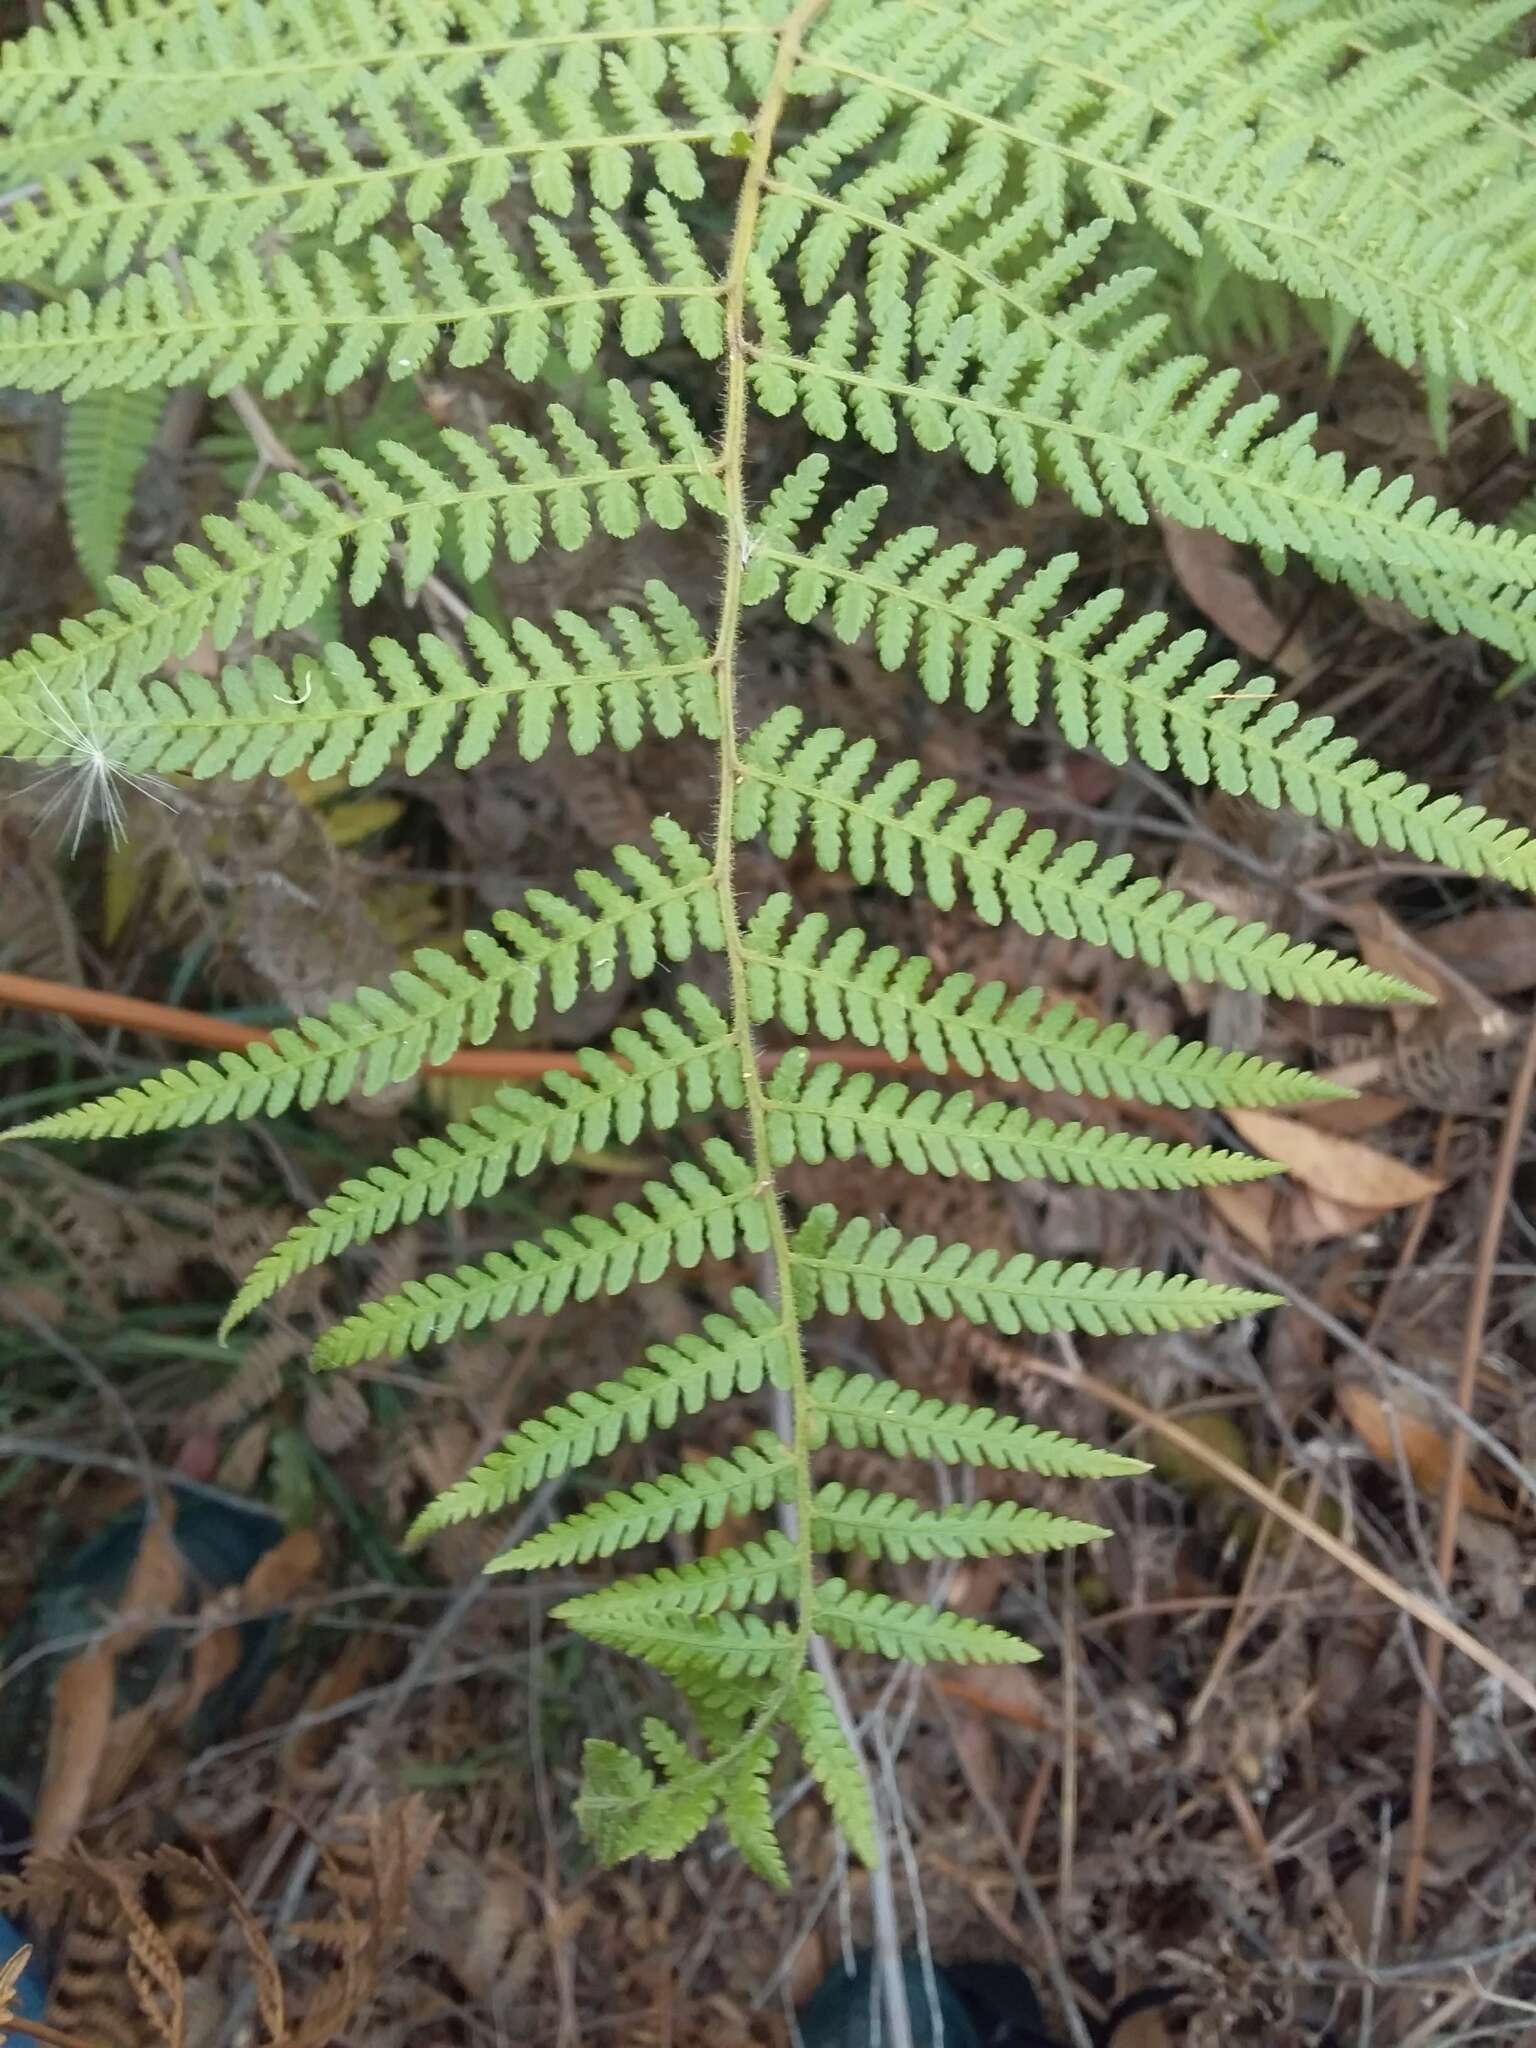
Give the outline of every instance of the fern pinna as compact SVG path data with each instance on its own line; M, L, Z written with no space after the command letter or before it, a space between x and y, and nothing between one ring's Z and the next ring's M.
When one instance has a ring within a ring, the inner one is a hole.
M1090 1021L1032 991L942 972L782 894L743 902L735 864L743 841L998 924L1080 938L1174 975L1324 1004L1402 1001L1416 993L1347 956L1229 916L787 704L750 724L743 626L757 606L871 650L954 714L1053 715L1065 737L1521 889L1536 886L1531 836L1364 758L1331 724L1110 590L1086 595L1074 556L994 552L894 517L879 461L919 453L1132 525L1162 513L1536 661L1536 538L1478 523L1327 453L1224 370L1171 350L1144 294L1188 266L1298 300L1426 378L1484 381L1523 414L1536 407L1526 62L1514 48L1525 0L986 0L203 0L82 0L0 51L0 111L13 155L0 267L33 298L0 318L0 380L86 404L190 382L259 401L490 363L520 385L557 371L568 399L479 436L443 428L357 454L326 449L132 582L108 574L109 530L92 547L103 603L0 664L0 750L45 765L91 750L124 776L411 775L450 758L703 738L718 767L711 835L666 818L560 895L540 890L325 1015L37 1121L21 1136L95 1139L292 1110L379 1087L629 970L665 998L576 1063L349 1178L255 1267L229 1315L245 1318L300 1272L403 1222L482 1200L548 1161L675 1131L673 1163L607 1215L584 1215L357 1309L319 1339L321 1368L433 1345L457 1331L744 1255L757 1279L604 1384L548 1407L420 1516L416 1536L504 1507L712 1405L774 1398L785 1432L742 1429L736 1448L587 1501L497 1560L498 1570L582 1563L751 1513L759 1532L715 1556L602 1581L558 1610L566 1624L670 1674L691 1710L692 1736L648 1721L645 1755L593 1741L580 1811L601 1855L673 1854L717 1814L757 1870L783 1878L766 1789L778 1742L791 1735L856 1848L875 1853L862 1777L810 1655L813 1638L886 1657L1025 1661L1036 1652L1008 1631L854 1586L835 1561L1029 1554L1101 1535L1091 1523L1010 1501L938 1508L817 1479L823 1444L1076 1480L1136 1471L1138 1461L865 1374L811 1367L805 1330L821 1314L969 1319L1001 1332L1182 1330L1261 1310L1267 1297L1186 1277L976 1251L780 1199L785 1165L861 1156L916 1173L1161 1189L1233 1182L1271 1170L1250 1155L1058 1122L944 1080L1001 1081L1199 1111L1320 1099L1325 1085L1261 1058ZM708 615L655 579L637 603L392 640L327 645L287 674L258 644L398 579L415 586L657 528L687 528L719 566ZM789 1056L768 1077L755 1038L763 1025L876 1048L919 1071L890 1081ZM206 643L239 655L216 679L181 659Z

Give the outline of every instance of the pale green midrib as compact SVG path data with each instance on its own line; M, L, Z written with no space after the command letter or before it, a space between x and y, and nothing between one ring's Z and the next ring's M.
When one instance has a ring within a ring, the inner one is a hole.
M366 1305L326 1330L315 1345L316 1361L327 1365L348 1348L343 1339L374 1337L382 1331L389 1346L407 1341L414 1323L450 1309L458 1327L471 1308L510 1288L515 1294L530 1285L542 1290L556 1273L596 1260L605 1263L619 1252L638 1254L658 1240L674 1238L679 1229L727 1215L744 1215L762 1196L756 1185L732 1190L715 1187L704 1201L685 1197L685 1208L663 1217L645 1211L643 1226L624 1229L612 1242L587 1243L578 1238L576 1250L551 1250L541 1237L524 1241L540 1256L526 1266L511 1253L496 1254L507 1262L505 1269L492 1270L487 1264L455 1269L438 1277L453 1283L453 1291L440 1294L423 1280L427 1295L419 1300L398 1293Z
M1466 540L1464 533L1444 534L1405 525L1401 518L1383 519L1370 504L1347 503L1301 491L1285 480L1210 463L1181 447L1160 447L1097 421L1082 423L1069 413L1051 414L1032 412L1026 403L1003 404L976 398L969 393L897 381L749 343L753 359L799 374L876 390L888 398L978 412L992 419L1021 421L1042 434L1059 433L1088 444L1101 443L1123 449L1140 461L1198 472L1220 486L1311 508L1335 527L1369 526L1387 541L1422 542L1475 557L1465 570L1467 584L1455 584L1445 570L1407 551L1374 550L1337 558L1346 573L1354 562L1384 566L1462 594L1464 602L1484 602L1515 586L1536 589L1536 554L1520 576L1521 563L1512 551L1495 551L1486 544ZM1487 565L1480 559L1485 553L1493 558ZM1536 636L1535 617L1527 621Z
M1107 667L1101 657L1057 651L1045 634L1021 632L994 615L966 610L944 598L900 586L858 569L762 544L755 551L757 557L878 592L881 597L937 612L964 628L981 628L1003 642L1033 649L1056 668L1077 671L1096 687L1121 698L1130 707L1153 709L1173 726L1181 722L1201 733L1213 754L1225 745L1267 762L1287 786L1286 803L1300 809L1289 783L1299 773L1316 786L1332 790L1347 816L1365 804L1372 810L1410 824L1421 820L1422 808L1401 802L1401 790L1379 794L1373 786L1353 782L1341 768L1292 751L1246 726L1227 726L1206 714L1203 706L1193 711L1178 693L1199 680L1198 674L1186 674L1170 693L1148 689L1137 671L1123 675ZM1267 676L1258 676L1252 684L1272 686L1267 705L1294 701ZM1372 780L1390 779L1390 772L1372 761ZM1320 750L1340 736L1335 727L1319 743ZM1437 831L1453 831L1453 820L1437 825ZM1153 647L1144 658L1156 660L1158 649ZM1367 758L1357 753L1352 757L1358 764Z
M1112 1315L1118 1311L1159 1310L1170 1304L1175 1310L1202 1310L1198 1291L1165 1279L1162 1287L1117 1288L1109 1283L1100 1288L1033 1285L1030 1273L1010 1284L999 1274L976 1280L964 1272L951 1276L914 1272L848 1259L795 1252L796 1267L816 1274L827 1273L858 1285L872 1280L884 1296L907 1288L921 1296L940 1293L960 1303L967 1297L981 1301L992 1318L999 1307L1015 1308L1027 1303ZM1139 1282L1152 1278L1140 1269L1095 1269L1123 1282L1128 1272ZM1033 1272L1052 1262L1037 1260ZM1058 1261L1064 1268L1074 1262ZM968 1315L962 1304L957 1312ZM1215 1320L1215 1306L1208 1312Z
M5 260L9 244L53 231L61 241L87 220L111 220L128 213L149 215L158 210L189 205L204 209L244 205L277 196L285 203L321 190L337 192L380 179L402 181L418 176L423 169L446 167L456 170L491 159L589 151L608 146L647 148L673 141L685 144L711 144L732 132L726 128L697 127L520 141L488 141L472 149L431 152L425 143L415 162L394 158L344 171L263 183L259 166L251 165L248 185L186 191L167 186L151 196L116 196L111 202L95 201L70 210L60 207L26 223L0 227L0 262ZM352 238L377 231L373 222ZM335 223L329 220L319 232L327 232Z
M442 516L481 502L496 504L520 493L549 494L565 489L585 491L616 482L642 482L664 476L717 477L719 466L680 461L525 480L508 479L503 487L479 486L451 491L442 497L399 498L397 509L362 509L338 505L333 525L294 530L286 545L278 545L252 527L242 529L258 556L246 566L228 565L204 549L197 550L206 560L219 562L219 576L193 585L173 566L165 572L182 580L177 602L135 587L156 607L154 620L110 613L89 650L63 642L43 657L27 646L0 663L0 686L13 678L21 688L40 671L46 674L99 660L102 651L137 634L149 633L160 619L201 605L216 605L219 593L231 583L259 579L275 561L298 561L318 547L345 542L364 529L380 525L397 526L412 514L428 508ZM0 717L9 708L0 696ZM304 621L284 618L290 628Z
M207 318L180 320L175 326L129 327L115 322L106 338L88 329L43 332L40 321L38 334L25 340L0 339L0 365L24 363L29 356L58 356L62 351L99 352L106 343L117 349L138 343L149 349L171 340L188 343L180 361L196 340L258 331L275 335L297 330L309 332L349 332L416 327L425 322L443 329L474 320L507 320L517 315L617 302L719 299L718 286L649 283L621 283L581 292L558 293L450 309L428 302L412 311L375 310L323 312L317 316L280 313L273 317L245 312L217 321ZM125 287L119 283L108 290L121 292Z
M1134 159L1127 163L1093 155L1058 137L1028 133L1020 117L1003 121L901 80L834 60L823 60L826 70L873 88L898 95L1029 148L1049 153L1087 169L1104 171L1143 191L1245 228L1262 244L1265 238L1291 241L1318 254L1313 260L1326 269L1337 269L1341 263L1360 272L1380 290L1418 299L1449 324L1466 329L1468 323L1464 302L1449 303L1421 285L1418 272L1411 279L1394 272L1370 268L1361 249L1352 246L1346 257L1332 251L1322 236L1295 223L1235 206L1219 198L1199 195L1154 177ZM1525 356L1536 369L1536 350L1505 341L1515 354ZM1519 282L1519 274L1511 269L1509 283Z
M155 85L204 88L210 95L224 83L271 79L281 92L296 77L442 60L462 63L477 57L492 60L521 53L599 43L702 39L775 35L775 25L756 20L731 23L654 24L453 42L435 41L404 47L398 43L321 57L162 70L156 73ZM18 68L0 71L0 88L12 77L28 80L55 75L69 79L74 84L143 84L139 68L103 66L54 73Z

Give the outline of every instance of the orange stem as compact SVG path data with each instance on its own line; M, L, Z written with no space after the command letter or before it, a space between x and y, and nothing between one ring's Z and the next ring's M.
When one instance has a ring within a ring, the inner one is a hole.
M134 997L0 971L0 1006L69 1016L86 1023L141 1032L192 1045L238 1050L255 1042L271 1042L273 1033L259 1027ZM565 1050L517 1049L462 1049L428 1072L502 1080L528 1079L550 1071L581 1072L578 1055ZM880 1048L852 1046L810 1048L812 1062L836 1059L844 1068L883 1071L924 1070L917 1060L898 1060ZM774 1063L783 1055L771 1052L766 1058Z

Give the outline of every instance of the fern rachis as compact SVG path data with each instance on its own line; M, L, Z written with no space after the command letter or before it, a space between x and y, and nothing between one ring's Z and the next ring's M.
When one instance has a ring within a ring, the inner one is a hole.
M1026 817L789 705L747 718L752 615L769 606L914 674L933 704L1034 722L1048 704L1068 741L1298 812L1474 875L1536 888L1536 841L1359 755L1347 738L1109 589L1080 598L1076 556L984 555L935 526L900 526L883 483L852 489L839 446L993 475L1021 505L1055 489L1088 518L1176 517L1536 660L1536 538L1472 521L1328 454L1202 359L1172 356L1118 250L1127 230L1328 304L1430 380L1481 376L1528 410L1536 371L1514 289L1536 252L1468 220L1475 188L1507 211L1526 145L1461 67L1504 34L1503 0L1478 0L1478 27L1437 41L1413 10L1379 49L1345 0L1265 31L1242 0L581 0L564 12L448 0L424 23L383 0L278 0L258 11L160 3L38 30L0 63L0 115L43 183L0 232L0 267L40 302L0 316L0 381L67 393L86 423L174 379L283 398L480 365L491 389L574 378L571 404L514 398L519 424L327 452L132 581L110 574L115 514L93 530L102 605L0 662L0 753L130 778L344 774L354 785L551 745L707 748L716 772L708 836L666 817L560 893L540 890L322 1016L38 1121L31 1135L99 1139L312 1106L383 1085L614 978L683 971L570 1075L518 1090L347 1179L255 1266L227 1320L251 1315L294 1277L401 1223L481 1202L545 1162L667 1133L667 1164L606 1216L580 1213L345 1314L315 1347L327 1369L746 1254L757 1283L596 1388L568 1390L417 1518L418 1541L723 1404L787 1403L789 1427L590 1496L495 1562L502 1571L589 1562L753 1514L757 1532L719 1554L598 1582L559 1609L562 1621L675 1680L695 1739L648 1720L643 1754L594 1741L578 1811L602 1855L675 1854L717 1812L754 1869L781 1881L766 1784L781 1731L792 1734L859 1853L877 1852L860 1775L808 1656L813 1636L870 1655L1022 1661L1035 1653L1009 1631L853 1586L824 1560L1026 1555L1102 1538L1098 1524L1006 1499L945 1509L820 1478L826 1446L1091 1482L1139 1465L1008 1416L807 1362L813 1316L963 1317L1006 1334L1178 1330L1263 1312L1269 1297L1180 1275L980 1251L786 1201L782 1175L857 1156L917 1176L1060 1180L1119 1190L1219 1186L1273 1170L1245 1153L1039 1115L988 1090L1003 1081L1198 1113L1300 1104L1332 1091L1276 1062L1079 1017L1043 994L950 974L775 892L744 901L739 850L752 839L868 886L1104 947L1173 974L1319 1002L1412 1001L1418 992L1326 947L1228 917ZM650 576L641 602L492 624L469 607L460 638L332 640L287 673L259 650L209 677L183 658L262 639L383 591L607 539L639 550L681 530L719 564L712 610ZM856 1041L962 1088L762 1057L762 1029ZM1462 176L1380 111L1410 74L1475 168ZM793 415L823 447L748 493L785 444L768 422Z

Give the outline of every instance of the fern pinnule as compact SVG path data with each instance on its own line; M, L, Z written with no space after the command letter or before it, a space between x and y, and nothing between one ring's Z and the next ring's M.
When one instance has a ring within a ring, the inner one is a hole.
M414 1546L445 1527L501 1510L549 1478L583 1468L627 1440L639 1442L714 1401L757 1392L766 1384L787 1387L790 1369L789 1333L783 1315L747 1288L737 1288L732 1294L733 1317L715 1312L705 1317L702 1332L650 1347L644 1363L591 1391L579 1391L521 1426L475 1470L437 1497L416 1519L406 1540Z
M140 471L159 430L167 395L164 390L126 391L114 388L80 400L66 408L60 458L66 512L77 557L98 593L116 572Z
M505 1087L444 1133L396 1151L391 1166L374 1166L364 1178L347 1180L253 1266L220 1325L224 1334L298 1274L394 1227L494 1197L510 1174L528 1175L543 1161L562 1162L578 1149L597 1153L613 1142L632 1145L645 1127L668 1130L684 1115L740 1106L741 1080L730 1056L730 1023L701 992L684 983L677 992L682 1022L659 1010L645 1013L643 1030L621 1027L614 1034L612 1052L583 1048L580 1073L549 1072L536 1088Z
M766 1135L770 1154L779 1166L800 1158L812 1164L864 1154L877 1166L899 1165L911 1173L975 1178L1048 1179L1109 1188L1168 1188L1231 1184L1263 1178L1280 1170L1273 1162L1216 1148L1173 1144L1096 1125L1060 1124L999 1101L980 1102L969 1092L917 1091L899 1081L881 1082L865 1071L846 1075L834 1061L806 1071L804 1054L798 1050L783 1059L767 1091Z
M926 1508L909 1496L847 1488L838 1481L819 1487L814 1498L814 1532L818 1549L859 1553L896 1562L968 1559L996 1555L1035 1555L1106 1538L1112 1533L1100 1526L1008 1501L978 1501L940 1509Z
M816 1374L809 1388L815 1444L833 1441L849 1449L873 1449L894 1457L933 1458L947 1464L967 1464L1065 1478L1128 1476L1150 1469L1143 1461L1069 1439L983 1407L928 1397L900 1383L829 1367Z
M1000 1628L968 1617L854 1588L834 1576L818 1584L813 1605L814 1623L818 1631L843 1647L922 1664L938 1662L1020 1664L1039 1660L1038 1648Z
M299 1108L342 1099L354 1086L369 1094L490 1035L503 1016L524 1029L543 1001L567 1010L586 987L606 987L625 959L639 977L651 973L661 959L685 959L696 947L719 949L718 909L706 856L688 834L665 818L652 821L656 853L622 845L613 851L617 878L581 870L573 877L588 901L584 906L543 891L530 891L526 911L495 914L496 935L471 931L461 936L469 967L436 948L416 953L412 969L392 976L390 993L366 989L320 1015L274 1031L271 1041L220 1054L217 1064L199 1060L0 1134L4 1137L107 1138Z
M766 1510L791 1492L795 1469L789 1447L778 1437L766 1432L723 1456L709 1456L605 1496L493 1559L487 1570L522 1570L585 1562L676 1534L716 1528L728 1517ZM750 1589L739 1600L709 1605L663 1599L637 1603L642 1614L658 1611L701 1613L748 1604ZM573 1602L557 1612L557 1618L586 1621L629 1613L632 1603L619 1601L587 1608ZM779 1591L780 1571L775 1563L772 1590Z
M1070 1329L1095 1334L1149 1334L1158 1330L1206 1327L1279 1306L1278 1296L1190 1277L1015 1254L1007 1260L991 1250L976 1252L962 1242L942 1245L930 1235L907 1238L893 1226L878 1227L862 1215L843 1222L830 1204L815 1207L790 1242L793 1270L805 1304L877 1319L891 1312L909 1323L959 1316L1012 1334Z

